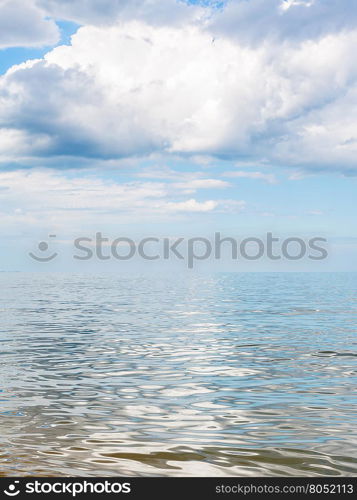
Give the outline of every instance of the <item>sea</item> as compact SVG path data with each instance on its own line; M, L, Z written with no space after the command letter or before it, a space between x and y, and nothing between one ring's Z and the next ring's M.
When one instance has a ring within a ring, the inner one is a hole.
M357 474L357 347L356 324L357 302L357 273L232 273L127 274L0 273L0 475L5 476L259 476L352 476Z

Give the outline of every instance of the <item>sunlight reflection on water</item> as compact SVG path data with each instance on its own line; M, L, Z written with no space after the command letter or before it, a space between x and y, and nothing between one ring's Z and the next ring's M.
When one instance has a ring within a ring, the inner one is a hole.
M357 274L269 274L220 274L209 276L186 275L173 278L127 275L13 274L1 273L0 423L1 427L0 475L83 475L87 476L144 475L150 476L209 475L355 475L357 471L356 379L357 343L355 326Z

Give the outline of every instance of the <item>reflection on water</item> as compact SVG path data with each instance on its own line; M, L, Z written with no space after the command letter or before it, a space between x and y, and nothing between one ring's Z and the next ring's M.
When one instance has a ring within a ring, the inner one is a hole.
M357 343L355 332L357 274L222 274L211 276L160 277L120 275L2 274L0 278L1 299L0 412L0 475L134 475L157 476L202 475L357 475L356 379Z

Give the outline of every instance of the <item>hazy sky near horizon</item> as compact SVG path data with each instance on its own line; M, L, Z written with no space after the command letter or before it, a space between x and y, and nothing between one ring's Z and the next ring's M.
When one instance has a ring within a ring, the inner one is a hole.
M75 237L101 231L111 236L211 236L216 230L229 237L260 236L272 231L276 236L325 237L330 241L332 257L326 263L306 262L298 270L356 270L357 62L353 52L357 42L357 0L245 0L190 2L167 0L0 0L0 252L3 269L39 269L26 253L54 233L58 252ZM280 266L266 262L259 270L295 270L290 262Z

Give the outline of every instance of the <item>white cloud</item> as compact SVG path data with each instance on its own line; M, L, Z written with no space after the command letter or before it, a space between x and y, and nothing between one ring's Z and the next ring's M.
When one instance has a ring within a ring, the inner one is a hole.
M14 68L0 79L0 147L5 148L7 162L14 142L13 158L20 155L38 157L74 156L92 158L136 157L156 153L216 157L314 170L328 168L349 173L356 170L357 127L353 109L357 103L357 62L351 55L351 48L357 44L357 32L349 21L344 25L336 1L331 1L324 15L330 16L325 31L317 15L323 5L317 0L308 7L306 3L281 10L279 1L267 0L271 10L260 0L230 3L222 14L216 14L210 23L196 20L182 25L126 20L125 16L110 26L83 26L72 39L72 46L61 46L48 53L44 60ZM250 44L230 31L223 21L244 19L250 33L270 11L281 28L290 15L311 15L310 23L318 34L315 38L307 32L289 34L287 29L279 32L284 39L284 43L264 31L259 43ZM82 2L47 2L47 8L82 10ZM128 2L122 5L123 13L127 7L140 20L143 5L149 6L149 1L129 7ZM354 1L351 8L351 18L356 14ZM94 4L88 1L88 7L93 13ZM109 2L102 12L109 10Z
M148 216L150 220L171 218L175 213L208 212L217 209L222 210L225 203L231 204L230 200L197 200L193 198L186 199L184 190L170 183L158 182L122 182L100 179L92 175L80 176L65 176L58 171L32 169L0 172L0 199L2 226L21 227L25 229L47 225L77 228L81 228L83 224L90 224L115 223L134 221L142 222Z
M10 128L0 128L0 152L3 161L14 156L15 151L17 156L25 155L29 152L33 152L37 150L41 150L47 146L49 142L49 137L45 134L32 134L28 131Z
M171 186L176 189L181 191L186 194L193 193L200 189L223 189L230 186L229 182L219 179L214 179L205 177L204 173L199 171L195 172L180 171L164 166L165 167L144 168L136 175L141 178L158 179L163 179L177 182L171 182Z
M112 25L120 21L125 21L134 19L147 21L154 25L167 24L179 24L201 18L203 16L207 15L207 11L194 5L189 6L182 1L170 0L63 0L36 0L36 3L50 15L58 19L66 19L81 24L88 25L105 26Z
M237 178L243 178L254 179L263 180L271 184L276 184L277 180L274 174L264 173L260 172L238 171L232 171L230 172L226 172L225 171L224 176L228 177Z
M51 46L57 43L60 37L59 29L54 21L45 17L45 12L38 8L33 2L25 0L0 0L0 48L13 47L32 47Z
M224 188L229 187L229 183L225 181L218 179L195 179L193 180L174 184L175 187L182 190L187 193L196 191L199 189L220 189Z
M190 199L183 202L169 202L165 204L165 209L170 211L181 212L208 212L213 210L217 207L218 203L212 200L210 200L203 202L199 202L194 199Z
M299 181L305 179L305 178L310 176L311 175L303 171L294 171L289 175L288 179L292 181Z
M155 166L141 169L136 175L141 178L160 179L172 180L179 181L193 181L203 177L205 175L201 172L194 171L189 171L175 170L167 166Z
M237 0L230 0L221 12L212 19L211 28L217 36L230 36L244 43L256 45L268 40L274 42L292 43L314 39L356 28L357 12L357 0Z
M218 210L223 213L232 213L236 214L242 212L246 207L246 202L243 200L236 200L229 199L225 200L217 200L218 206Z
M307 214L310 215L316 216L320 216L324 214L324 212L320 210L310 210L312 211L308 211Z

